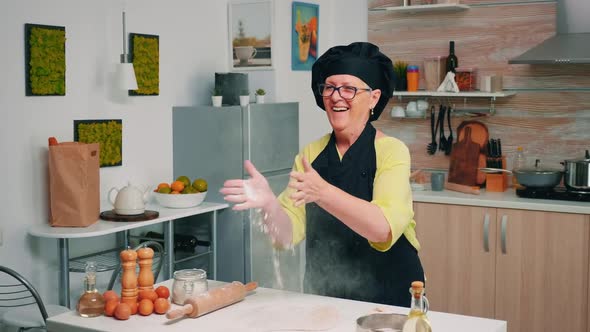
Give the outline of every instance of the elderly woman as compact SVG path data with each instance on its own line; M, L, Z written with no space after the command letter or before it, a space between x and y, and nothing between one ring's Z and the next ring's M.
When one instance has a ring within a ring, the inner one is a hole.
M234 210L262 208L271 238L277 246L290 247L305 239L306 250L305 291L322 295L408 307L410 303L409 287L412 281L424 281L424 273L417 253L419 246L415 232L410 184L410 158L408 149L402 142L375 129L370 122L378 118L393 92L393 68L391 60L374 45L366 42L359 42L344 46L336 46L324 53L313 65L311 86L318 106L324 109L333 131L308 145L296 156L289 186L277 197L272 192L266 180L248 160L244 167L251 176L248 180L227 180L221 191L227 201L235 203Z

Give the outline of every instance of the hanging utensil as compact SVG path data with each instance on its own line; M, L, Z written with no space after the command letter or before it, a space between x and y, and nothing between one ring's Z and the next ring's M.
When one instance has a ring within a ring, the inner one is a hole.
M440 126L439 139L439 150L441 151L445 151L446 149L446 138L444 132L444 123L445 111L446 107L441 104L440 106L438 119L437 122L437 128L439 124Z
M433 155L436 152L437 148L436 138L435 117L435 109L434 105L433 105L430 110L431 126L431 134L432 136L431 143L429 143L427 147L427 151L429 155Z
M449 132L449 136L447 138L446 148L445 151L445 155L450 155L452 150L453 142L454 138L453 137L453 133L452 129L451 120L452 109L450 105L449 105L447 109L447 120Z

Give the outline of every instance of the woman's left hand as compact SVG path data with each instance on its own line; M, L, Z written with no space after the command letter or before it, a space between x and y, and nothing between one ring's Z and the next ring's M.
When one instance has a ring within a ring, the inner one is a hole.
M291 179L288 186L291 188L297 191L289 196L293 201L295 206L299 206L306 203L319 202L325 189L329 184L316 172L308 162L304 156L302 162L304 168L304 172L300 172L292 171L290 174Z

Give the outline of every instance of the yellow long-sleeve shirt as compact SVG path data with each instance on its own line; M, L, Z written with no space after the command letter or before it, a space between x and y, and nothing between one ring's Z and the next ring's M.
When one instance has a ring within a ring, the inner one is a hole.
M414 215L412 204L412 195L409 181L410 171L410 155L407 146L398 139L386 136L375 140L376 163L377 167L374 180L373 198L371 202L379 206L390 225L392 237L390 241L381 243L369 242L372 247L380 251L388 251L403 233L410 243L419 251L420 245L416 237ZM294 190L288 187L279 195L279 201L291 219L293 227L293 245L303 240L305 236L306 218L305 205L295 207L290 197ZM300 172L304 171L302 160L303 155L310 163L324 150L330 139L329 133L318 140L307 145L295 158L293 170Z

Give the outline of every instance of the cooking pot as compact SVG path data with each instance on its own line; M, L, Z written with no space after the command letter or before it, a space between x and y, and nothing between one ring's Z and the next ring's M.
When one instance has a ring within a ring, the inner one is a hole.
M542 167L539 164L541 160L537 159L534 168L521 168L513 170L513 175L515 176L519 184L528 188L539 188L550 189L554 187L559 184L562 178L563 174L563 170L554 169Z
M563 162L565 170L564 179L564 183L567 189L571 191L590 191L590 166L590 154L589 150L586 150L585 157L584 159L570 160L566 160Z

